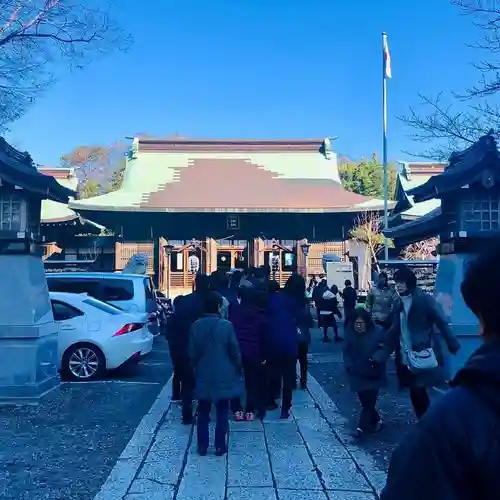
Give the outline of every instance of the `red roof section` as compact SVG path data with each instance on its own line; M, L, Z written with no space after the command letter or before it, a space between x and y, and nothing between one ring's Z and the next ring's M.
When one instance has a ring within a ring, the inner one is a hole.
M54 177L56 179L69 179L73 174L73 170L70 168L50 167L42 166L38 166L38 170L41 174Z
M348 207L368 201L366 197L346 191L342 186L333 180L303 179L287 179L278 177L276 173L264 170L260 165L251 163L242 159L192 159L188 167L176 169L175 182L166 184L161 190L149 194L140 206L151 209L169 207L173 209L202 207L209 209L225 207L229 211L247 209L272 208L283 210L298 208L322 209Z

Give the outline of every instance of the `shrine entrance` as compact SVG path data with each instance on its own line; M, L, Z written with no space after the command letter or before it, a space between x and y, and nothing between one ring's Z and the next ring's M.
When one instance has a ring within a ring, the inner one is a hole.
M248 261L249 257L248 244L247 240L234 240L222 239L220 240L216 240L216 270L224 272L229 272L234 269L247 269L249 264Z

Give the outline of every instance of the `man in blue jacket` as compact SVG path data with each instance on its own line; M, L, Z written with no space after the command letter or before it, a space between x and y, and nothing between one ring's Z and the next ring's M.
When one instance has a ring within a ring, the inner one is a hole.
M452 388L435 402L409 435L394 451L391 461L386 485L381 495L381 500L496 500L500 498L500 310L498 303L498 285L500 281L500 240L491 244L488 250L469 265L461 289L464 302L478 318L484 343L469 359L451 383Z

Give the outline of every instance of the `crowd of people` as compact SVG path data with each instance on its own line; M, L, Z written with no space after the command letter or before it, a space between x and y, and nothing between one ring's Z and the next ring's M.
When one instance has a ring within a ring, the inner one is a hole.
M200 274L196 277L194 293L174 299L174 312L166 328L174 371L173 398L181 400L183 424L193 423L193 402L197 400L197 424L198 452L203 455L207 454L209 413L213 404L216 408L216 424L215 441L216 455L225 454L229 409L236 421L250 421L256 418L263 419L267 411L278 408L277 401L281 397L281 419L289 419L293 392L299 383L303 390L307 385L307 357L313 321L306 295L305 279L296 274L292 275L281 290L277 282L270 280L266 268L254 268L245 273L235 270L229 279L227 273L216 272L209 276ZM296 368L298 360L300 367L300 377L297 385Z
M224 274L198 275L194 293L175 299L175 312L167 329L174 369L174 399L181 398L183 423L193 423L193 401L198 400L197 436L199 454L206 455L209 443L208 425L211 406L215 404L217 415L215 445L217 455L225 454L230 409L237 421L264 418L267 410L277 408L277 399L281 396L281 418L289 419L293 392L297 385L295 364L300 363L300 388L307 388L307 356L312 327L311 300L316 304L324 341L329 341L328 328L333 327L335 340L342 341L344 363L351 389L359 398L361 410L355 436L359 438L383 428L377 408L378 393L387 383L386 365L393 355L400 388L408 391L418 423L394 452L381 500L411 499L420 500L464 500L497 498L500 481L496 472L500 447L500 344L497 330L500 318L495 296L483 282L484 275L500 280L499 262L500 242L468 266L461 289L464 302L478 318L484 343L471 357L450 383L450 390L431 405L428 390L445 382L444 343L451 355L457 353L460 347L434 298L419 289L415 275L409 267L402 266L393 274L395 285L389 285L386 273L380 273L363 306L357 304L356 293L348 279L342 292L320 279L306 286L302 276L292 275L283 289L270 279L265 269L252 269L248 273L234 272L230 279ZM342 296L344 313L344 337L339 336L335 316L341 318L337 296Z

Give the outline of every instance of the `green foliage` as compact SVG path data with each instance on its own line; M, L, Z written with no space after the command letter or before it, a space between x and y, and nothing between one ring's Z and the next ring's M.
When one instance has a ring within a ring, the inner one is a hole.
M89 198L101 194L102 186L97 182L91 179L86 179L88 180L83 181L80 186L78 190L79 194L79 198L82 199Z
M369 161L363 157L359 163L353 162L348 162L342 163L339 167L339 173L342 184L345 189L352 192L372 198L384 199L384 190L383 167L378 160L377 155L374 153ZM394 198L396 187L396 180L397 174L395 166L389 163L388 167L389 171L389 185L388 187L389 199Z
M126 158L122 157L119 162L116 170L112 173L111 178L106 190L107 192L111 192L120 189L123 183L125 168L126 170Z

